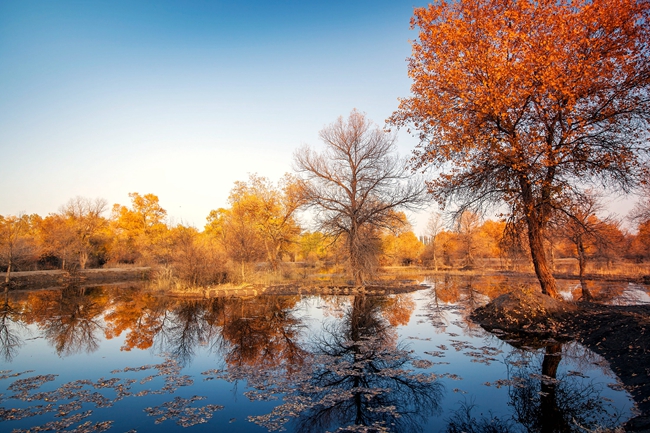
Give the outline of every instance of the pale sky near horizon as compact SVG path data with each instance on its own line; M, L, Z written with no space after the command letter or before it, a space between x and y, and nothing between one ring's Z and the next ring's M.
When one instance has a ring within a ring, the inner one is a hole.
M74 196L105 198L109 203L129 204L128 192L156 193L172 221L190 224L202 229L209 210L227 206L227 196L235 181L247 179L250 172L276 180L291 170L292 152L304 144L320 149L317 131L356 107L381 127L398 105L398 98L408 96L410 84L406 59L412 50L409 41L417 36L408 26L414 7L426 4L415 0L231 2L211 1L0 1L0 214L37 213L43 216L56 211ZM398 143L400 153L407 156L418 140L401 131ZM413 217L418 235L424 231L426 216Z

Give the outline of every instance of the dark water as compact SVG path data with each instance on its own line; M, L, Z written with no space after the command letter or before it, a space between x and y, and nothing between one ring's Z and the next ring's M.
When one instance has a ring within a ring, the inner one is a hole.
M354 431L435 432L527 432L579 431L616 427L632 416L633 403L602 358L575 342L523 341L488 333L465 319L469 311L505 289L503 282L449 279L433 280L414 293L386 296L272 296L187 300L154 295L138 287L113 286L12 293L4 305L0 333L0 431L133 431L164 430L258 432L283 430L299 432Z

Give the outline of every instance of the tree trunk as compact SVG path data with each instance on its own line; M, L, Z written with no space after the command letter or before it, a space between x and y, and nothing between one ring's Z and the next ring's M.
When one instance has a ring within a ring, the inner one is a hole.
M577 243L578 256L579 268L579 278L581 286L581 292L582 294L581 299L584 300L589 301L593 300L593 296L588 288L584 277L586 265L586 255L583 241L581 236Z
M11 271L12 263L11 257L10 257L6 272L5 280L5 284L6 290L8 287L10 279L10 275Z
M364 282L363 279L363 264L361 254L362 254L361 250L359 234L353 222L353 226L348 235L348 245L349 261L355 286L362 286Z
M246 282L245 281L245 263L242 259L241 264L241 271L242 283Z
M581 237L578 239L577 246L578 257L579 273L579 278L581 281L584 277L585 270L586 264L586 260L584 244Z
M433 258L434 265L434 269L437 273L438 269L438 266L436 253L435 248L436 250L435 242L435 240L432 244Z
M561 431L568 431L569 429L560 409L557 403L557 396L556 383L552 380L545 381L542 378L540 404L541 414L541 433L553 433ZM561 360L562 348L562 343L554 343L546 347L546 352L543 359L542 366L542 375L553 379L557 379L557 371Z
M79 253L79 264L81 269L85 269L85 266L87 262L88 258L88 253L85 251L83 251Z
M548 209L544 209L544 203L538 203L535 199L530 180L524 176L520 176L519 181L527 226L531 256L537 277L541 285L542 293L552 297L558 299L559 295L556 288L556 282L549 268L544 248L543 229L548 216Z
M557 299L560 297L557 291L555 280L548 266L544 249L542 231L539 222L535 220L537 216L531 215L527 215L527 221L530 247L532 259L536 274L541 285L542 293Z

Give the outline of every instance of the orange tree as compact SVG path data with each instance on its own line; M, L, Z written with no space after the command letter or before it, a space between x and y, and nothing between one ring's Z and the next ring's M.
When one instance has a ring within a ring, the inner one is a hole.
M535 270L544 293L557 297L555 281L548 266L543 246L544 232L550 217L588 183L593 182L626 190L637 182L647 151L647 134L650 114L649 25L650 2L640 0L460 0L452 2L437 1L427 7L416 9L411 26L420 30L409 65L409 75L413 79L412 96L401 100L399 108L388 121L394 125L412 127L420 133L415 166L419 168L431 166L440 170L439 178L429 183L430 190L441 204L458 203L460 210L483 208L495 203L507 203L511 220L525 223Z

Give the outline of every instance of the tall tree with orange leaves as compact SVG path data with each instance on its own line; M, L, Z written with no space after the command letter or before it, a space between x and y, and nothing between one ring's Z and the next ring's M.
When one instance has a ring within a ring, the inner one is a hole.
M440 176L429 184L429 189L441 204L456 202L461 210L483 208L494 203L506 203L513 220L524 219L534 267L544 293L557 297L556 284L548 265L543 245L544 233L551 216L589 183L616 187L626 191L638 182L648 150L648 127L650 123L650 49L649 2L642 0L460 0L452 2L437 1L425 8L417 8L411 24L420 31L409 64L409 76L413 79L412 96L401 100L399 108L389 120L394 125L412 127L419 132L420 144L417 150L417 168L431 166L440 170Z

